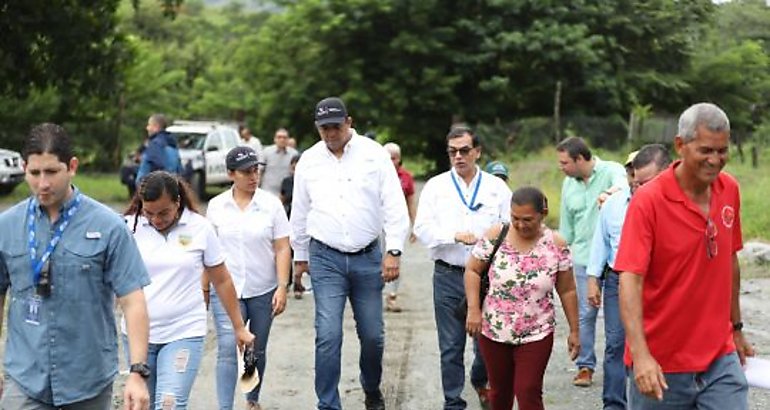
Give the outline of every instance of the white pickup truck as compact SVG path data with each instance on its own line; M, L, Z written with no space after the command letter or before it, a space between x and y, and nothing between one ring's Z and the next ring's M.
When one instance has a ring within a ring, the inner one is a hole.
M221 186L229 184L225 160L227 153L239 143L239 138L236 124L210 121L200 121L178 120L165 129L176 138L179 148L181 160L189 181L199 198L205 198L205 186Z
M14 188L24 180L24 171L22 165L22 159L20 153L13 151L4 149L0 149L0 195L6 195L13 191Z

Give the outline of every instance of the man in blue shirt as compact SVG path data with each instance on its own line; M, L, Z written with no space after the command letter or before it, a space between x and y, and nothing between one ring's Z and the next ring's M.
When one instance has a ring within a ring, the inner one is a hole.
M113 303L116 295L127 322L131 369L125 385L124 396L126 407L134 410L147 409L149 399L145 379L150 374L147 367L148 319L143 289L150 281L134 241L124 221L113 211L83 194L71 184L79 162L72 152L70 140L64 129L56 124L41 124L31 130L22 152L26 177L32 196L0 214L0 308L1 313L9 293L8 335L4 361L5 381L0 409L49 410L65 406L69 409L111 409L113 380L117 372L117 344Z
M632 162L635 183L631 187L631 191L624 189L611 195L605 202L599 213L599 219L593 235L589 260L587 268L588 282L588 302L597 309L601 304L603 286L604 294L605 344L603 391L603 409L619 410L626 408L625 385L625 370L623 361L625 334L620 317L618 296L619 276L613 269L623 224L630 199L633 191L644 183L652 179L668 167L671 162L670 155L665 147L659 144L651 144L643 147L638 151Z

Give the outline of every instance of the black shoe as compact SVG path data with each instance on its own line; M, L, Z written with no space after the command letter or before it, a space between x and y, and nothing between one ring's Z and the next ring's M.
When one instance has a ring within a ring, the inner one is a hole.
M385 410L385 405L383 397L379 389L377 391L370 393L365 393L365 410Z

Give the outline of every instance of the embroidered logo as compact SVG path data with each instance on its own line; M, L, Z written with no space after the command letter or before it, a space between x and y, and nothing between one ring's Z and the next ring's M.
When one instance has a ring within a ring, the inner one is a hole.
M734 222L735 216L735 212L733 206L725 205L722 209L721 215L724 226L731 229Z
M188 246L192 241L192 237L190 235L184 234L180 234L178 238L179 243L184 247Z

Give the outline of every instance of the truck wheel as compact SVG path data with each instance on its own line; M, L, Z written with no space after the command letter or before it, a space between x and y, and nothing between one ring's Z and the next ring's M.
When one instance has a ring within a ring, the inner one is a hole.
M190 178L190 185L193 190L198 198L198 199L202 201L206 199L205 183L205 179L202 172L194 172Z

